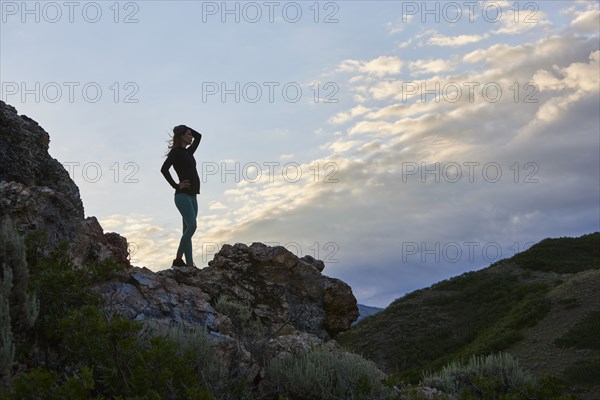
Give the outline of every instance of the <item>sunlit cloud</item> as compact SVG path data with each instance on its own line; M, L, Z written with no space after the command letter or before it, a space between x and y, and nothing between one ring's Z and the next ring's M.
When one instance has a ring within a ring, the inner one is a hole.
M381 77L387 75L399 74L404 64L398 57L392 56L381 56L369 61L349 60L345 60L338 66L337 70L341 72L354 72L356 71Z
M227 208L223 203L216 201L212 201L209 207L210 210L222 210Z
M337 114L329 119L329 123L336 125L344 123L349 121L355 117L366 113L370 111L370 109L361 105L358 105L350 110L349 112L341 112Z
M456 47L463 46L467 44L476 43L488 38L489 36L488 34L478 35L480 34L468 35L466 34L454 36L445 36L437 33L431 37L427 40L427 44L437 46L443 46Z
M447 72L453 70L454 66L452 62L447 60L441 59L430 59L428 60L419 60L412 62L410 62L409 67L411 73L416 75L431 74L431 73L436 74L443 72Z

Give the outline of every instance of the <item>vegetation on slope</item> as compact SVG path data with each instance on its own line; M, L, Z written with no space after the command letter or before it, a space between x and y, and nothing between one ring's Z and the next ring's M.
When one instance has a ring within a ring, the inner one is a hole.
M366 318L349 331L340 335L338 341L349 349L373 360L388 373L395 374L397 381L419 382L425 372L439 370L443 366L456 361L465 362L471 357L506 351L524 338L530 328L537 325L549 312L554 305L547 294L574 274L600 268L600 232L576 238L545 239L528 250L513 257L496 263L485 269L464 274L411 293L395 301L386 309L376 315ZM576 307L579 302L586 299L577 299L578 293L573 293L567 304L563 302L560 307ZM564 338L563 344L570 340L577 342L588 336L582 333L574 333ZM593 317L579 329L589 332L589 326L596 326L597 320ZM557 370L555 375L561 375L562 371Z
M517 254L510 259L523 268L534 271L556 272L561 274L582 272L583 271L593 269L600 269L600 233L592 233L576 238L565 237L557 238L547 238L534 245L526 251Z

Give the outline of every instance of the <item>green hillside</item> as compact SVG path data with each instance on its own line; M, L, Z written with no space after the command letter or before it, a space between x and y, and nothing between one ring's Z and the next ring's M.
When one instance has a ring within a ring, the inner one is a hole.
M600 359L596 332L600 331L598 317L600 310L600 232L574 238L545 239L524 252L479 271L467 273L411 293L395 301L383 311L365 319L337 339L342 345L373 360L388 373L395 374L399 380L418 382L424 371L438 370L453 360L464 360L473 355L483 355L504 351L515 355L524 367L537 376L553 375L562 379L585 398L600 385L598 375L590 372L598 371Z

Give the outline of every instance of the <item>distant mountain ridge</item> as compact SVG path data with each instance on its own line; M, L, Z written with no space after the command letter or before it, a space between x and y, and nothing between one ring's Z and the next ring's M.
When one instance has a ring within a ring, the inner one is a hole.
M358 304L359 316L357 320L352 324L355 326L358 322L367 317L375 314L384 310L384 308L381 308L363 305L362 304Z
M575 238L545 239L523 252L478 271L469 272L408 294L396 300L383 311L365 318L337 339L341 344L375 361L385 372L395 374L401 379L418 381L424 370L436 370L449 362L478 354L487 354L503 351L511 353L519 359L521 365L538 377L552 375L565 379L580 399L600 399L600 378L589 371L598 371L600 366L600 347L597 336L600 307L600 231Z

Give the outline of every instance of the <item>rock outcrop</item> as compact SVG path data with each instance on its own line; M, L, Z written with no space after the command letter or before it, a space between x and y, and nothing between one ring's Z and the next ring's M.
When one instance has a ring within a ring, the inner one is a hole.
M223 295L251 305L259 318L269 325L291 324L298 330L314 334L323 339L334 337L340 332L348 330L352 322L358 318L358 306L350 287L342 281L322 275L324 263L307 255L301 259L282 246L270 247L260 243L253 243L250 247L243 244L225 245L221 249L209 263L209 267L202 269L194 279L190 279L213 298Z
M59 242L66 240L69 244L69 251L76 265L82 266L88 263L110 258L129 266L127 240L116 233L105 233L95 217L84 218L84 209L78 188L60 162L48 155L50 136L38 123L25 115L19 116L16 109L0 100L0 217L10 216L20 233L25 236L39 230L46 234L49 246L44 249L46 253L52 250Z
M201 269L182 267L153 272L146 268L134 267L95 287L96 291L105 301L108 314L116 314L154 326L204 327L208 331L224 365L228 365L228 370L245 381L254 383L262 391L270 391L271 383L263 379L266 374L265 360L298 354L321 344L339 350L334 338L337 333L349 329L353 321L359 317L357 303L349 286L342 281L322 275L323 263L311 257L299 258L282 246L271 247L256 242L250 246L239 244L224 245L207 267ZM261 332L252 332L252 327L240 329L234 315L227 315L227 311L219 309L222 297L251 311L251 319L258 320Z
M248 306L267 329L275 331L286 325L298 331L312 334L322 340L334 338L338 333L349 329L352 322L358 318L357 302L349 286L340 280L322 275L323 263L309 256L300 259L282 246L270 247L260 243L254 243L250 246L239 243L235 245L224 245L207 267L201 269L184 267L168 269L155 273L145 268L132 268L117 280L106 284L99 290L111 304L112 310L131 319L170 325L178 323L206 325L208 329L217 332L221 331L219 318L213 308L221 295Z

